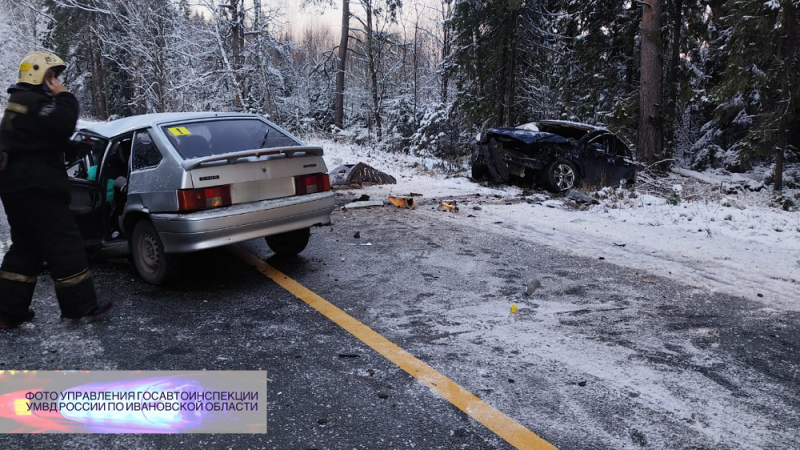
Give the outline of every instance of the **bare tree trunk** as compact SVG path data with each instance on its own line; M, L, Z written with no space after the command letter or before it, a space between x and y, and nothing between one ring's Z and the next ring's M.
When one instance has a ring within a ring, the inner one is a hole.
M214 32L225 69L233 84L234 90L234 104L242 108L242 96L238 79L234 70L227 56L222 38L219 27L219 19L214 17Z
M797 10L793 3L789 2L786 7L783 26L786 31L778 50L778 58L785 61L782 73L781 90L787 107L778 121L776 144L776 158L773 189L777 194L782 191L782 183L784 163L784 154L787 144L792 110L796 108L790 81L794 74L793 70L795 66L792 62L797 55L797 41L798 37Z
M447 21L452 17L452 2L448 0L442 1L442 8L441 12L442 16L443 31L442 48L442 54L441 58L443 67L442 71L441 94L441 101L443 105L447 105L449 79L449 75L444 65L451 52L451 28Z
M340 42L338 53L335 93L334 116L334 124L338 129L343 129L344 103L345 77L346 60L349 34L349 19L350 15L349 8L349 0L343 0L342 17L342 26Z
M413 70L413 118L416 129L417 123L418 92L418 65L419 67L418 58L418 43L419 21L419 17L417 17L415 24L413 48L413 64L412 62Z
M262 28L262 23L261 0L254 0L254 28L256 32L257 46L258 55L257 56L258 64L264 91L264 96L263 100L264 104L264 110L268 116L272 116L271 95L269 84L269 80L267 75L265 59L265 53L263 43Z
M671 41L671 54L666 83L667 100L666 135L665 140L670 147L670 151L674 153L674 145L678 116L678 75L680 68L680 43L682 27L682 10L683 0L673 0L672 32Z
M663 154L663 122L659 112L662 102L662 50L660 35L662 8L661 0L650 0L649 5L644 4L642 23L640 100L638 143L637 148L639 159L646 163L654 163Z
M108 103L104 77L104 72L97 41L97 35L94 31L96 28L96 16L93 11L89 16L90 23L90 27L93 31L89 37L89 48L91 57L92 71L92 88L93 94L92 96L95 116L101 120L107 120L109 116L108 111Z
M242 18L243 14L241 10L243 7L240 0L230 0L230 10L232 23L231 28L231 44L232 60L234 75L237 79L239 87L237 95L246 96L244 78L241 72L242 64L242 56L244 39ZM243 104L245 98L239 98L236 103Z
M367 49L368 67L371 80L371 89L373 104L373 114L375 118L376 134L376 138L378 142L382 142L382 124L380 110L379 90L377 76L377 67L373 18L373 12L371 0L365 1L366 19Z
M514 109L516 101L516 66L517 54L516 50L517 46L516 31L518 15L516 11L512 11L512 15L509 26L507 42L508 52L509 58L506 63L507 69L507 74L505 90L506 90L506 114L505 112L506 124L513 127L515 119L515 113Z

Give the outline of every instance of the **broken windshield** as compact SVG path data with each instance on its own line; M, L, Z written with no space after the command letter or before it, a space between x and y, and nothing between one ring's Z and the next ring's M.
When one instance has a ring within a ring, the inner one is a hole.
M256 119L226 119L165 125L160 128L173 146L185 160L208 156L225 154L233 152L300 145L299 143L284 133L264 122Z

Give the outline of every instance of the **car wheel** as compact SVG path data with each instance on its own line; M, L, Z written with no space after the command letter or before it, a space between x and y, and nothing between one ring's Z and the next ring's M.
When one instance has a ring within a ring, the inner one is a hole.
M562 192L571 189L577 184L578 178L576 167L571 162L561 159L559 159L547 166L545 174L545 179L550 190L554 192Z
M138 273L143 280L150 284L161 285L173 280L177 275L181 259L179 255L166 255L161 239L151 222L147 219L141 219L134 227L131 243L134 263Z
M488 166L481 164L477 163L472 165L472 179L475 181L481 181L489 175Z
M270 248L277 256L286 257L297 255L305 249L308 243L310 235L310 228L305 228L288 232L265 237L266 242Z

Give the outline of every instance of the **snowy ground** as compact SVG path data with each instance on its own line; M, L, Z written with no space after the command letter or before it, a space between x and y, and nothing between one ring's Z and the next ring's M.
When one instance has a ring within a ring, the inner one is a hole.
M543 192L530 192L514 187L489 187L474 183L466 175L450 177L435 173L436 160L404 155L389 154L353 145L310 139L308 143L324 146L329 170L344 163L364 162L397 178L397 185L371 186L347 192L355 197L364 193L377 200L392 195L422 194L422 209L431 211L439 200L453 198L459 201L461 217L479 229L491 227L537 245L548 245L580 255L601 258L618 265L639 269L701 289L736 295L761 302L765 308L800 311L800 214L769 207L769 192L732 188L750 183L746 177L709 172L701 174L683 171L657 183L670 189L656 189L652 186L638 186L635 194L607 188L600 192L600 205L579 208L561 195L554 198ZM676 205L667 203L672 185L681 185L681 201Z

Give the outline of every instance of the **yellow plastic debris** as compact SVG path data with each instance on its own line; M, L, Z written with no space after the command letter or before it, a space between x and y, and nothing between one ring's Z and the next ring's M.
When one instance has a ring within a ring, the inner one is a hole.
M388 199L393 205L399 208L411 209L415 209L417 205L416 197L399 197L389 196Z
M454 201L450 203L442 201L438 207L439 212L440 211L449 212L457 212L458 208L456 202Z
M511 313L516 313L517 311L517 306L516 304L512 304L510 309Z

